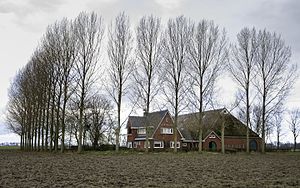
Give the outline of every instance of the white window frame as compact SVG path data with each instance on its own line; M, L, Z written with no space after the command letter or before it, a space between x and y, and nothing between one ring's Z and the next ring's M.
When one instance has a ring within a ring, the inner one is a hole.
M156 148L164 148L164 143L161 141L154 141L154 143L153 147ZM161 146L158 147L154 145L159 144Z
M216 135L212 134L208 137L212 139L216 138Z
M161 134L173 134L173 128L162 128L161 130Z
M132 148L132 142L128 142L127 144L127 148Z
M136 147L140 145L140 141L137 141L133 142L133 148L138 148Z
M170 141L170 148L174 148L174 141ZM177 141L177 148L180 148L180 143L181 142Z
M146 133L146 128L138 128L137 133L137 134L141 135L145 135Z

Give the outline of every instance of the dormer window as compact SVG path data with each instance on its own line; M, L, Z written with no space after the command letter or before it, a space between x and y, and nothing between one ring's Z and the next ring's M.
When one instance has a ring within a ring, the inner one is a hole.
M137 134L143 135L146 134L146 129L144 128L140 128L137 130Z

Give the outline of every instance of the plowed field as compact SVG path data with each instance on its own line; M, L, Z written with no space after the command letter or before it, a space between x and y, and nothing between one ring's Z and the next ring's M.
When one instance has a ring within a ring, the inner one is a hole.
M15 150L0 150L0 187L300 187L300 153L286 153L280 154L276 153L258 154L229 154L223 155L216 153L206 153L202 154L192 153L181 153L177 154L169 153L153 153L149 154L139 153L107 154L103 152L89 152L82 154L73 153L57 154L42 152L23 152Z

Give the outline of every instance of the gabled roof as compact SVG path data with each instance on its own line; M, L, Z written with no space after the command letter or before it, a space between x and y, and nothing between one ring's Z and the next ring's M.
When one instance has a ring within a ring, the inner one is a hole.
M246 132L247 128L244 124L231 114L224 108L221 109L212 110L206 111L201 113L202 117L203 134L203 138L204 138L213 131L220 136L221 134L221 127L223 122L225 121L225 125L224 136L246 136ZM179 122L178 124L179 130L185 132L184 137L189 139L191 138L197 140L197 134L199 130L199 125L200 113L191 113L189 114L185 114L178 117ZM249 136L252 137L259 137L255 132L250 129ZM220 115L223 113L223 116Z
M156 128L162 119L168 111L169 110L161 110L163 111L159 111L153 112L148 114L149 123L149 127L150 126L154 127L154 129ZM129 120L127 121L130 121L132 129L133 128L139 128L146 127L146 117L144 116L129 116Z
M146 127L145 126L145 118L141 116L129 116L128 122L129 121L131 123L131 127L134 128Z
M199 118L202 114L203 138L207 137L212 131L216 133L218 137L221 136L221 126L225 120L225 131L224 129L225 136L235 136L242 137L246 136L246 132L247 128L244 124L231 114L224 108L221 109L211 110L200 113L191 113L178 116L178 129L181 134L185 140L198 140L199 122ZM168 110L159 111L153 112L148 114L149 123L149 127L151 127L149 135L152 135L164 117L168 112ZM127 126L130 124L132 128L141 128L146 127L146 116L129 116L129 123ZM249 134L250 137L259 137L255 132L250 129ZM143 134L141 137L145 137Z

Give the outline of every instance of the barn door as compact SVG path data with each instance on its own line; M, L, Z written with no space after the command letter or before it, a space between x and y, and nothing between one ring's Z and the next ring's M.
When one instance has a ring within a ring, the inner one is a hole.
M249 144L250 146L250 151L257 151L257 142L255 140L251 140Z

